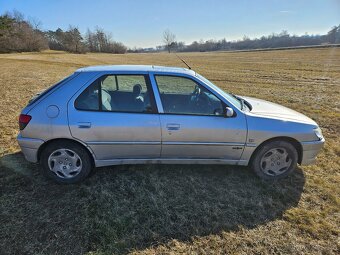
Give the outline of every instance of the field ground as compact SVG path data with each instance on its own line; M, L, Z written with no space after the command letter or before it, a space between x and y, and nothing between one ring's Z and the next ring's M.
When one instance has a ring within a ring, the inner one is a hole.
M275 183L261 182L245 167L164 165L122 166L96 169L95 173L82 184L65 186L57 185L43 178L37 166L26 162L21 154L15 140L17 132L17 118L20 110L33 95L82 66L104 64L145 64L182 66L181 62L172 54L127 54L123 55L95 54L77 55L49 51L40 53L0 54L0 137L0 254L152 254L159 253L222 254L340 254L340 248L340 92L340 48L325 48L255 52L219 53L192 53L180 54L195 70L226 90L237 94L253 96L282 104L308 115L319 123L326 138L326 144L315 165L299 168L292 176Z

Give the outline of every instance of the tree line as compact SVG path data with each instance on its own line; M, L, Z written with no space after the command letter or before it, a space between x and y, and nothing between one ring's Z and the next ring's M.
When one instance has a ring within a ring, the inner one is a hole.
M0 16L0 53L32 51L39 51L47 49L67 51L73 53L100 52L120 54L127 52L127 47L122 43L114 41L109 33L98 27L93 32L89 28L84 37L76 26L71 26L65 31L60 28L54 30L42 31L40 28L40 23L33 19L29 20L25 20L23 15L16 11L10 13L6 13Z
M128 50L132 52L159 51L167 50L170 54L171 51L178 52L194 52L217 51L243 50L260 49L280 48L285 47L293 47L317 45L330 44L340 44L340 25L333 27L326 35L310 35L306 34L301 36L295 35L291 35L285 30L278 34L274 33L270 35L252 39L246 36L244 36L242 40L228 41L224 38L220 40L211 40L203 41L205 40L195 41L188 45L180 41L176 41L176 35L169 30L165 30L163 34L163 41L164 45L153 48Z
M53 30L44 31L40 29L41 23L34 19L25 19L23 15L15 10L11 13L8 12L0 16L0 53L32 51L39 51L47 49L57 50L61 50L74 53L99 52L112 53L118 54L128 52L160 52L158 51L193 52L215 51L224 50L242 50L261 49L304 46L330 44L340 44L340 25L333 27L327 34L321 35L310 35L306 34L301 36L295 35L290 35L286 30L279 33L252 39L245 35L242 40L228 41L224 38L220 40L195 41L187 45L183 42L176 40L176 35L168 29L163 32L163 44L154 48L140 48L128 49L123 43L113 40L111 34L106 32L101 27L96 27L93 31L88 29L85 35L81 34L77 27L70 25L68 29L64 31L60 28Z
M24 16L20 13L16 11L12 13L7 13L0 16L0 53L16 52L31 51L38 51L48 49L48 43L42 31L38 29L39 23L32 19L30 20L24 20Z
M74 53L99 52L121 54L127 52L127 47L121 43L114 41L109 33L104 32L104 30L98 27L92 32L89 28L83 39L79 29L71 25L68 30L64 31L59 28L54 31L50 30L45 33L48 43L49 49L54 50L62 50Z
M285 30L280 33L276 34L274 33L270 35L252 39L246 36L244 36L242 40L232 41L227 41L226 39L216 40L201 41L199 42L195 41L189 45L182 47L176 49L179 51L188 52L199 51L238 50L265 49L275 48L307 46L329 44L340 44L340 25L332 28L327 34L323 35L309 35L307 34L299 36L297 35L291 35ZM175 50L177 46L182 44L174 43Z

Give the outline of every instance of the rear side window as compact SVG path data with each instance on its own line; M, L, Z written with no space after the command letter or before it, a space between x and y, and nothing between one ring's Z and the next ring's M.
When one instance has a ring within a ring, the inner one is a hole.
M150 113L156 112L155 104L148 76L144 75L105 75L94 82L79 95L75 102L75 108L79 110L119 112Z
M141 91L142 93L146 93L148 89L147 88L147 84L144 75L108 75L102 78L102 89L109 91L113 91L128 92L132 92L135 85L140 85L141 87Z

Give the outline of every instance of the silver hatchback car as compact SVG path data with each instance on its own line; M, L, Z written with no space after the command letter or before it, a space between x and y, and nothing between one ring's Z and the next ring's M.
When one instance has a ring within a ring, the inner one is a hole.
M305 165L313 163L324 142L321 130L315 122L306 116L288 108L266 101L249 97L238 96L224 92L202 76L190 69L152 66L134 66L101 66L82 68L37 96L23 109L19 119L20 133L17 138L22 151L29 162L41 162L43 171L47 176L60 183L73 183L83 180L90 172L93 167L123 164L163 163L170 164L226 164L250 166L262 179L277 179L286 176L294 170L297 164Z

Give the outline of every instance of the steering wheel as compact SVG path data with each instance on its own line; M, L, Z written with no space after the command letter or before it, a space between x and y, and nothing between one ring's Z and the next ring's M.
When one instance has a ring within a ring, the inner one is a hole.
M196 110L201 111L205 109L206 109L206 107L211 105L211 102L209 96L198 86L196 86L195 89L192 94L191 100L192 108L193 106Z

